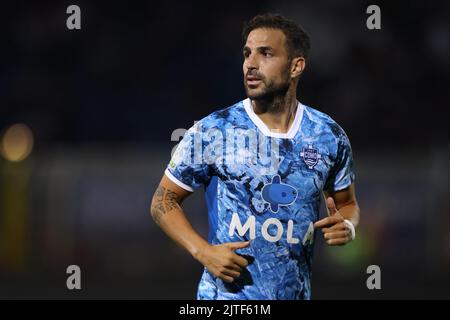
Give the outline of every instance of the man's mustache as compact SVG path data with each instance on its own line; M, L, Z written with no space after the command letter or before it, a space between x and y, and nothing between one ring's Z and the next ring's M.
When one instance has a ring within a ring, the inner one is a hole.
M245 76L246 79L250 78L256 80L263 80L264 78L264 76L256 71L248 71Z

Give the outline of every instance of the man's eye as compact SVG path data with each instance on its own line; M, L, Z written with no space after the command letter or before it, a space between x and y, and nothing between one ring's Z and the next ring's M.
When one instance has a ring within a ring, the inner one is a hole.
M262 54L266 57L271 57L272 55L273 54L269 52L265 52Z

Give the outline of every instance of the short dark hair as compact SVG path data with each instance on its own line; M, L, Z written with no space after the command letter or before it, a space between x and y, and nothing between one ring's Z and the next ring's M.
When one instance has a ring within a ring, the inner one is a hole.
M245 43L250 32L255 29L262 28L277 29L282 31L286 38L286 42L289 58L300 56L307 59L310 49L310 38L300 25L278 14L265 13L267 14L261 14L254 17L245 23L242 34L244 43Z

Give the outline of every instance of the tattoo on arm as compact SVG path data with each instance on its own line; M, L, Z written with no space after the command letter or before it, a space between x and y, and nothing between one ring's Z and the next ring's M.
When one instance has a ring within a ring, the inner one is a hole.
M155 222L159 224L161 217L165 214L175 209L180 207L178 200L178 195L174 192L162 186L158 186L158 187L155 193L152 205L152 215L155 221Z

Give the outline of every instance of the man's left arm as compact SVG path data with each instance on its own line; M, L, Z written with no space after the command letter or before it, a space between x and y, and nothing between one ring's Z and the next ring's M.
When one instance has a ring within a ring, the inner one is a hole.
M328 245L343 245L353 240L356 228L359 222L360 212L355 193L355 187L353 182L348 188L335 192L332 194L324 191L328 213L328 217L318 221L314 225L315 230L320 228Z

